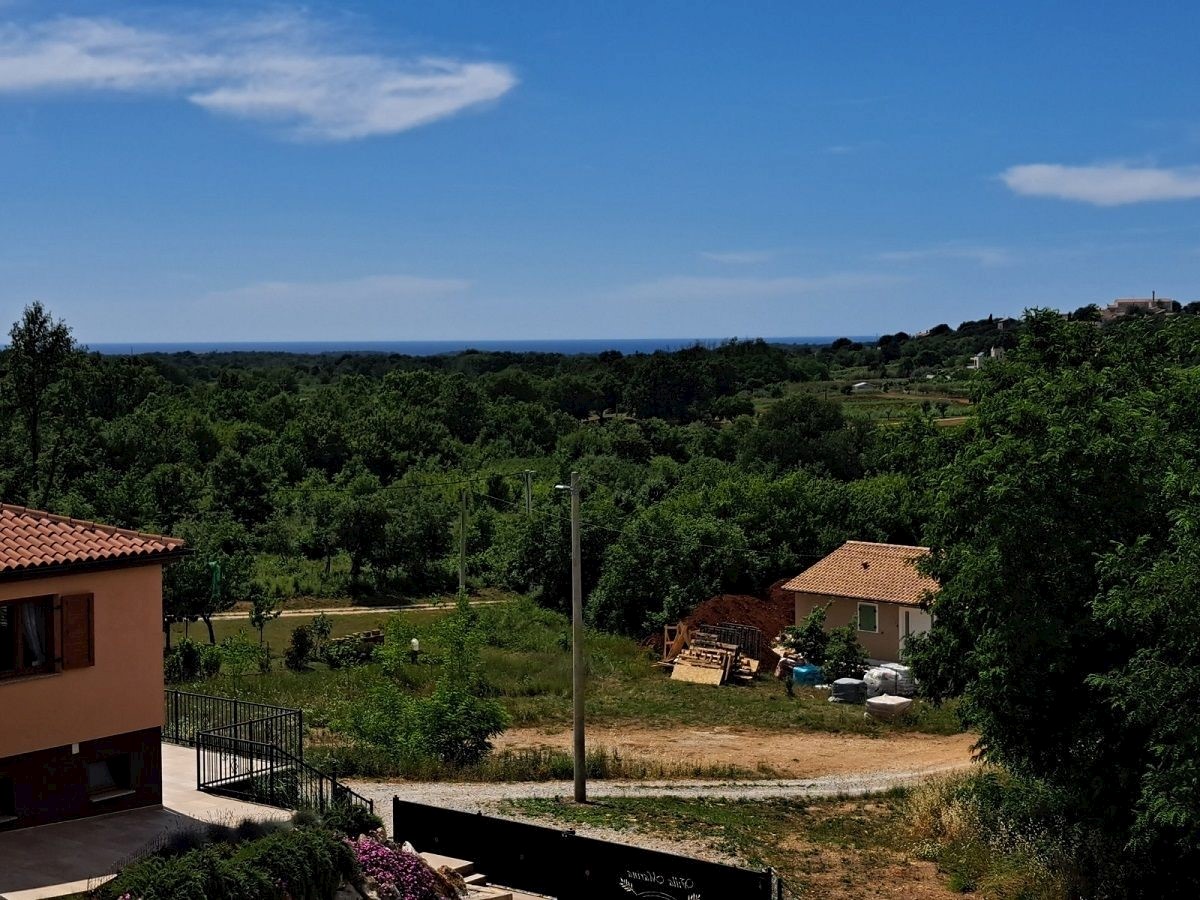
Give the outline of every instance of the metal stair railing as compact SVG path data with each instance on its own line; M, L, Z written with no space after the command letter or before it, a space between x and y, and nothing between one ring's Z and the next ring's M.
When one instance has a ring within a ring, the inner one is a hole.
M178 691L167 691L163 740L197 748L197 786L200 790L287 809L314 809L322 812L339 805L359 806L373 811L373 802L303 760L302 715L300 710Z

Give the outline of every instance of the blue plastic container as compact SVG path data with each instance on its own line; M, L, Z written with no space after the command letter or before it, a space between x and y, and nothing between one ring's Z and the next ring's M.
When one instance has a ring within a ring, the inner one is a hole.
M820 666L809 664L793 667L792 674L792 679L794 684L805 686L814 686L823 682L823 672Z

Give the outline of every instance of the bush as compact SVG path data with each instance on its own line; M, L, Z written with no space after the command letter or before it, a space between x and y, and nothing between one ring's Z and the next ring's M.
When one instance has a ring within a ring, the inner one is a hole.
M828 635L829 639L822 665L826 679L831 682L840 678L861 678L866 667L867 656L865 651L857 639L855 624L851 624L832 630Z
M214 677L220 673L223 659L221 651L218 646L210 645L203 645L200 651L200 673L202 677L206 679Z
M375 646L358 639L351 640L340 639L326 645L323 655L324 660L331 669L338 669L364 665L370 662L374 656Z
M307 668L310 656L313 650L313 637L309 626L302 625L297 627L292 631L289 644L284 653L284 661L287 668L294 671L301 671Z
M355 804L337 803L325 811L321 816L321 820L325 827L352 839L375 832L383 827L383 820L366 808Z
M821 666L825 661L830 636L825 628L828 606L812 609L800 625L785 627L783 644L804 658L810 664Z
M177 683L197 680L200 676L202 668L202 649L201 645L189 638L185 637L180 639L172 649L165 654L164 661L164 676L166 681L170 683Z
M343 881L358 879L358 867L351 848L337 835L326 829L300 828L289 832L282 832L244 846L236 855L236 860L250 870L266 875L272 883L281 886L291 900L329 900ZM243 897L259 895L244 893Z
M175 844L126 868L94 895L102 900L116 900L127 895L142 900L243 900L251 897L266 900L328 900L344 880L357 881L358 871L353 852L338 834L323 828L289 828L245 822L235 829L220 825L188 834L189 839L208 845L185 849Z
M268 649L258 644L244 629L226 638L219 644L223 671L230 675L241 676L255 672L262 673L269 670L270 662Z

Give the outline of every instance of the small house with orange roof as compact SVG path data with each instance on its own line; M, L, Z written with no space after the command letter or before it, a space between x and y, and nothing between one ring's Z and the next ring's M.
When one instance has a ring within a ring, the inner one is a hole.
M182 541L49 514L17 506L0 505L0 831L159 804L162 796L160 738L163 721L162 566L185 552Z
M939 586L934 579L918 570L918 563L931 553L927 547L854 541L847 541L836 550L800 574L781 585L780 590L791 594L795 603L796 623L801 622L814 608L827 607L826 627L830 629L852 624L856 626L858 639L872 660L898 663L908 636L926 632L933 626L928 606Z

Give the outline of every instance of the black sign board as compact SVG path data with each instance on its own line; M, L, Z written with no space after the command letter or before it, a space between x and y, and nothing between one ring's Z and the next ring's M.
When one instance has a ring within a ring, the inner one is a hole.
M393 800L393 837L398 841L410 841L418 850L471 861L492 883L567 900L774 900L782 895L781 882L768 870L751 870L584 837L569 831L403 801Z

